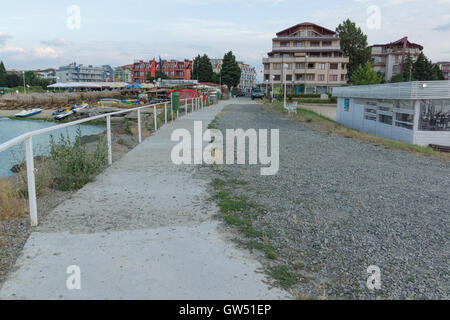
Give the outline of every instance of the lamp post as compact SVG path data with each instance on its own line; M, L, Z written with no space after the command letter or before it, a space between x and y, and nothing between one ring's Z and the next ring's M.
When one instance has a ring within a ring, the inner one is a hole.
M305 70L304 85L304 90L303 94L306 94L306 81L308 63L308 55L306 55L305 58Z
M266 98L268 94L268 86L269 80L264 81L266 82Z
M24 90L24 94L26 94L26 90L25 79L25 71L23 71L23 80Z
M271 78L271 96L272 102L273 104L274 92L274 87L273 82L275 78L275 75L272 75Z
M283 65L284 71L284 80L283 78L284 82L284 108L286 108L286 89L287 75L287 71L288 65L286 64Z

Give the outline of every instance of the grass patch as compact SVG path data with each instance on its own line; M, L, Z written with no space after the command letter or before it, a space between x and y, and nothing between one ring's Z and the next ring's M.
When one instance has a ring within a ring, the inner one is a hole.
M290 289L291 287L297 283L297 275L292 272L291 272L287 266L276 266L268 269L268 274L275 280L275 284L286 290Z
M17 218L24 217L28 212L27 205L27 201L23 195L8 179L4 178L5 179L0 179L0 221L8 221Z

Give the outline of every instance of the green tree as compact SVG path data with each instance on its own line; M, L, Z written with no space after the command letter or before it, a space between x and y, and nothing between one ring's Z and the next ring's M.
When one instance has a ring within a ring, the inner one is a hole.
M354 73L360 65L364 65L371 60L371 52L368 46L367 37L362 31L355 23L348 19L345 21L336 28L336 32L341 40L341 49L345 56L349 57L348 72L348 76L350 80L351 80Z
M403 81L412 81L413 79L413 74L414 62L411 55L408 52L408 55L406 57L404 62L402 75Z
M0 61L0 87L7 87L7 73L4 65L2 61Z
M392 76L391 80L389 81L392 83L405 82L405 79L402 73Z
M226 53L223 60L222 71L221 73L222 83L228 86L229 90L233 87L237 87L239 85L241 76L241 71L239 66L234 55L233 54L231 50L230 52Z
M437 64L432 67L433 75L434 80L445 80L445 77L442 71Z
M159 79L165 80L163 79L169 79L169 78L165 73L160 70L156 70L155 73L155 77L152 77L150 72L147 73L147 80L150 82L152 82Z
M192 79L197 80L201 82L212 82L213 80L213 70L211 62L209 58L205 53L203 56L198 55L194 60L193 70L192 75Z
M377 72L373 70L370 62L366 62L364 65L360 65L353 75L352 82L353 85L364 85L377 84L381 84L382 80L380 76Z

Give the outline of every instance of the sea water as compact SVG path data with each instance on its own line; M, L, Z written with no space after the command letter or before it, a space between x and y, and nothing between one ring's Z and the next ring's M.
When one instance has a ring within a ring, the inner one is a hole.
M4 118L0 118L0 144L28 132L50 127L57 125L57 123L35 120L15 120ZM16 164L25 162L25 143L21 143L0 153L0 178L9 176L15 174L9 169ZM56 130L51 132L38 135L33 137L33 146L34 156L48 154L50 137L51 134L57 141L62 133L65 136L69 135L70 139L74 141L78 127L79 126L72 126L67 128ZM82 136L98 134L105 131L105 126L85 125L80 125Z

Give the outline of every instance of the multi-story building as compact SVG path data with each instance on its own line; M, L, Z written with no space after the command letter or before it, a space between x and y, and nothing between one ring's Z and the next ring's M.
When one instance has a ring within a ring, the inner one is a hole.
M43 79L56 81L56 70L52 68L48 68L50 69L41 70L37 70L33 71L36 76Z
M103 67L97 67L90 65L86 65L78 64L75 62L66 66L60 67L56 72L56 77L58 82L66 83L67 82L100 82L104 81L105 77L105 71Z
M151 61L146 62L142 60L137 61L136 60L132 66L131 64L132 82L135 83L143 83L147 82L147 76L150 72L151 77L155 77L156 68L157 64L155 58Z
M191 80L191 76L193 71L193 61L191 60L178 61L174 60L162 60L158 65L159 70L162 70L170 79L187 80ZM160 67L162 63L162 68Z
M132 81L132 71L133 65L124 65L126 66L121 66L114 69L114 81L117 82L126 82L131 83Z
M450 80L450 62L446 61L448 62L438 62L436 63L442 71L444 75L445 80Z
M102 66L103 70L103 81L105 82L109 82L113 81L114 73L114 69L109 65L104 65Z
M393 76L402 73L405 60L408 54L415 60L423 50L423 46L408 41L408 36L394 42L386 44L379 44L371 46L372 64L373 69L383 75L384 81L390 81Z
M285 85L288 93L330 93L332 88L341 86L347 84L347 66L350 58L344 56L340 46L340 39L335 32L315 24L311 23L300 23L276 34L276 38L272 39L273 50L268 53L268 58L263 58L264 70L264 80L267 86L273 84L275 88ZM302 92L302 87L306 89Z
M241 70L241 78L239 88L245 92L250 92L252 88L256 85L256 79L257 77L256 68L244 63L245 62L237 61L238 64ZM211 62L213 70L216 74L220 74L222 67L223 63L223 59L211 59Z

